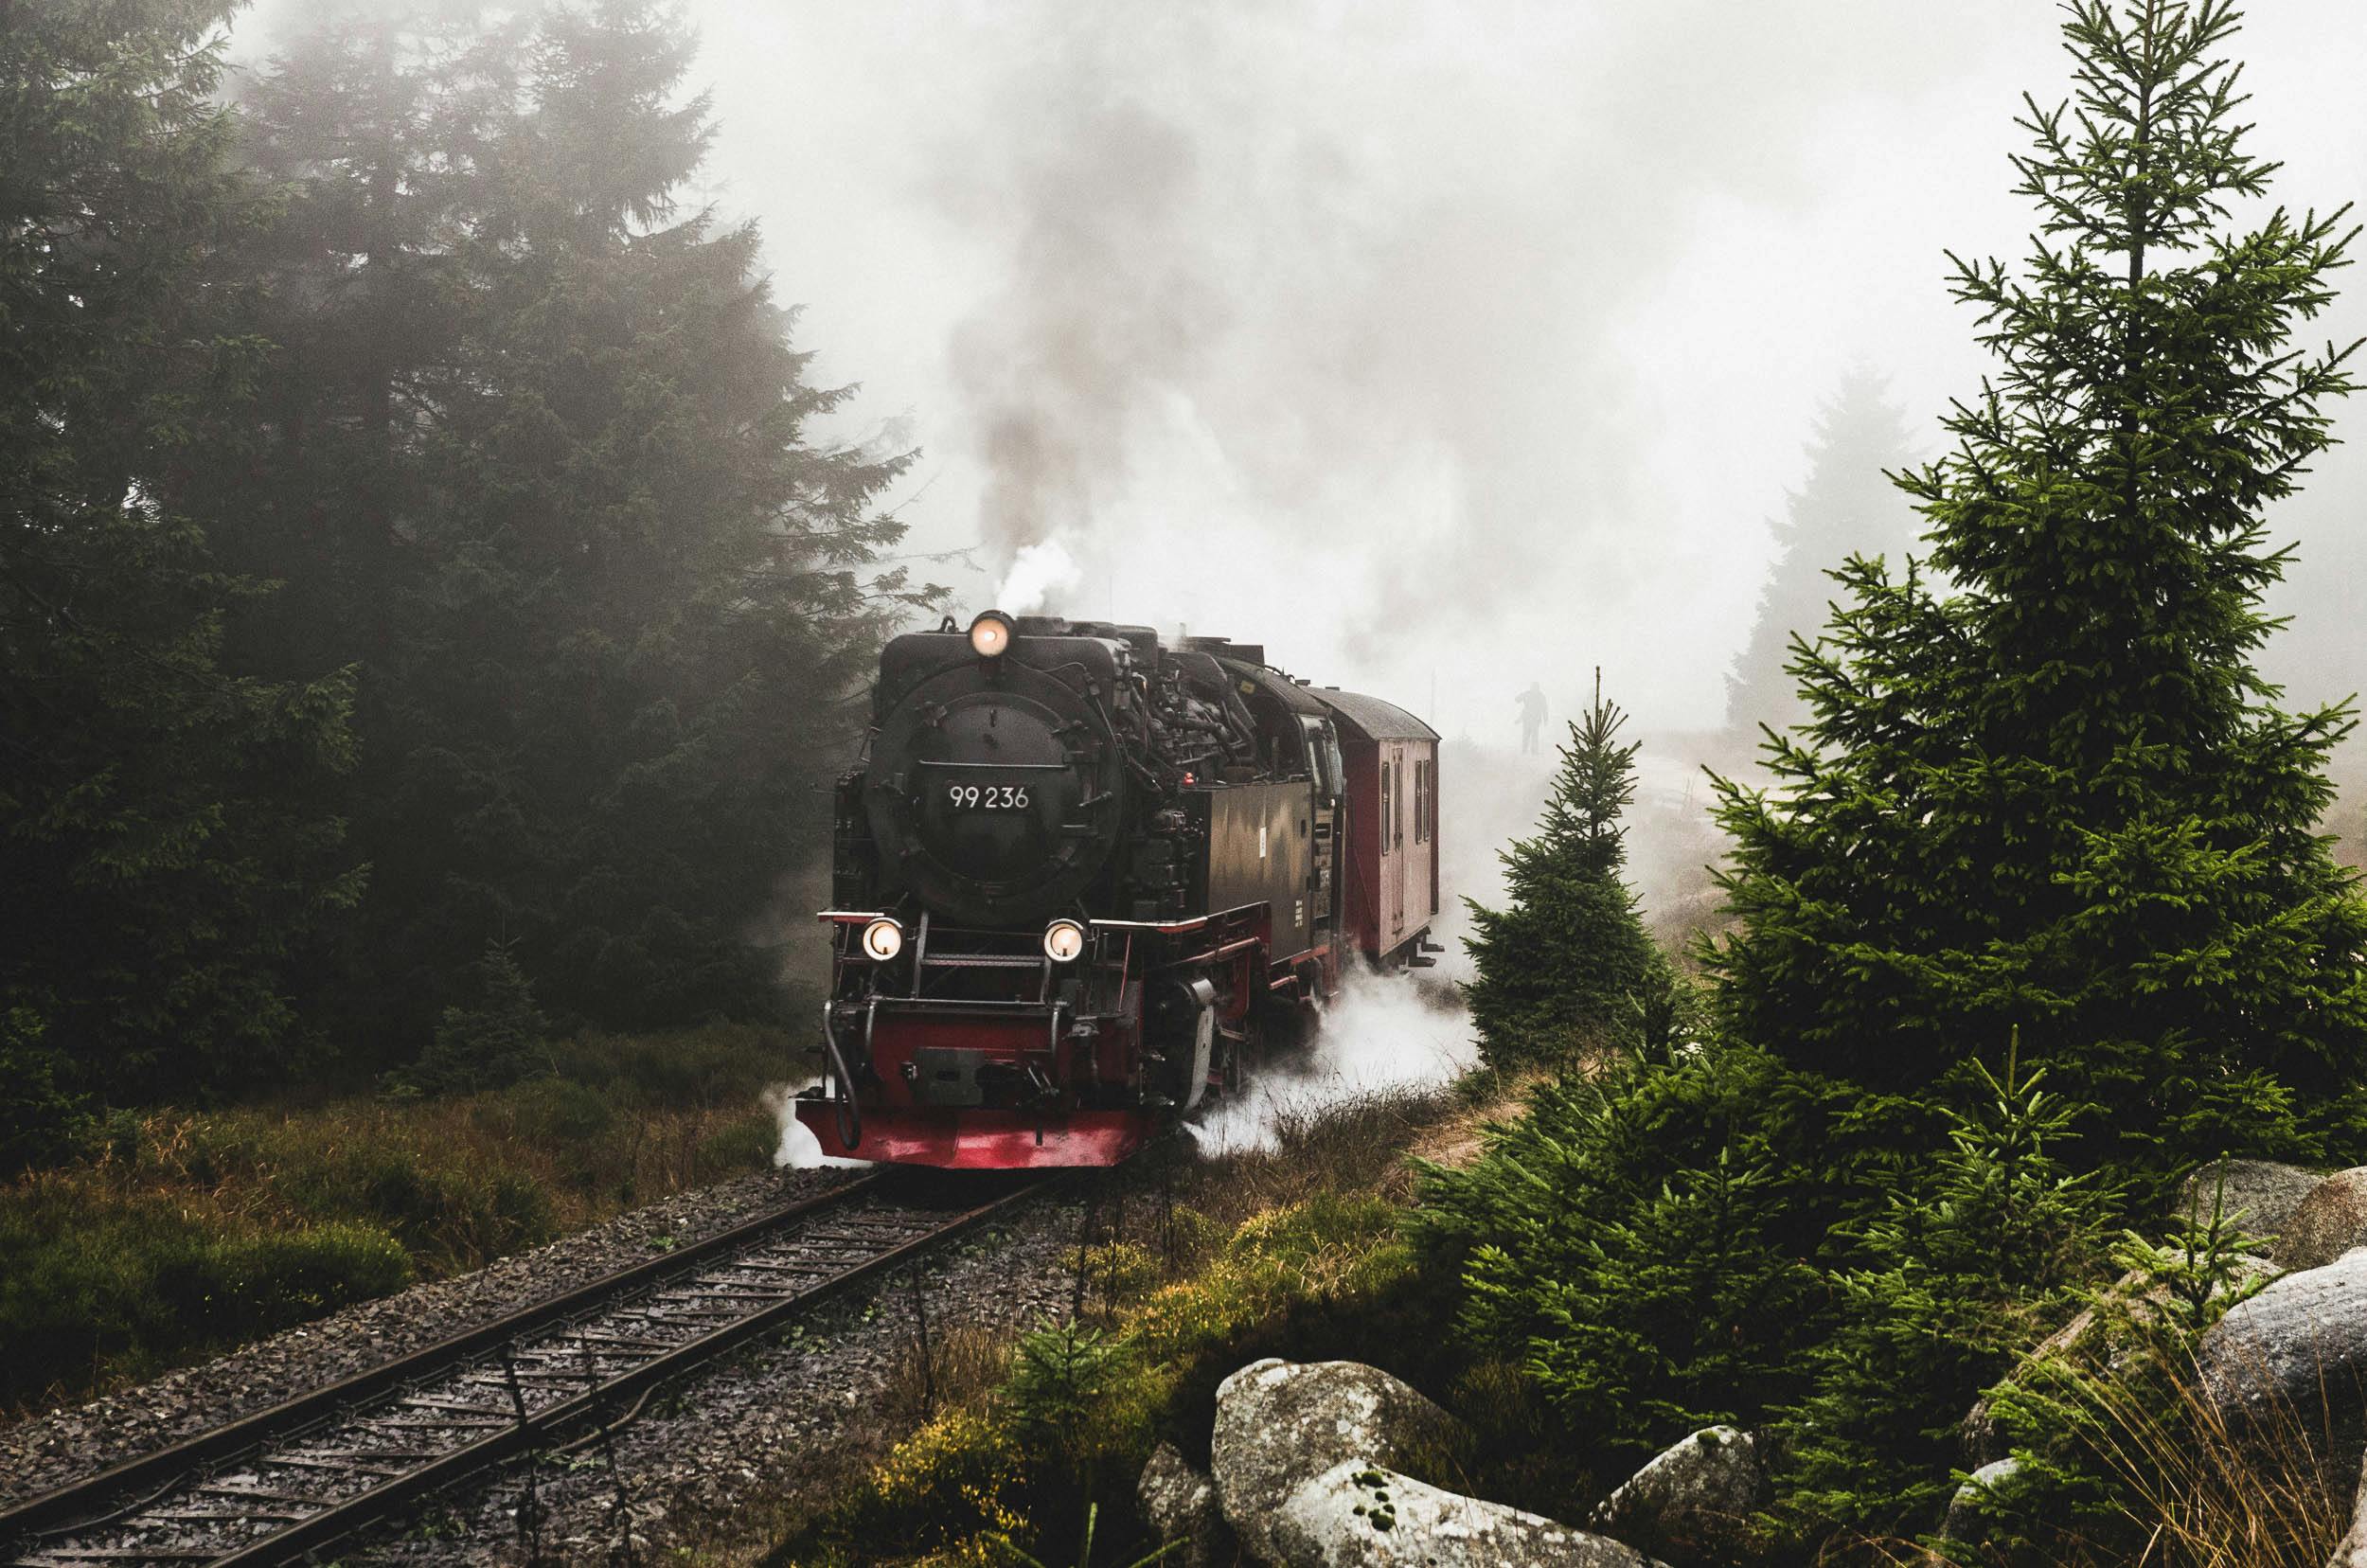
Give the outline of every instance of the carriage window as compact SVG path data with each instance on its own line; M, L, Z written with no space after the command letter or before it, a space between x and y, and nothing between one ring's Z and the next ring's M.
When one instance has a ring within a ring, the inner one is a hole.
M1431 790L1428 762L1417 758L1415 764L1414 820L1415 843L1427 842L1429 834Z
M1394 806L1393 767L1385 762L1379 767L1379 822L1381 826L1380 842L1383 848L1387 848L1390 839L1389 827L1395 820Z
M1404 801L1404 762L1401 757L1393 761L1392 770L1395 776L1399 811L1389 816L1394 843L1402 845L1404 838L1404 825L1402 811Z

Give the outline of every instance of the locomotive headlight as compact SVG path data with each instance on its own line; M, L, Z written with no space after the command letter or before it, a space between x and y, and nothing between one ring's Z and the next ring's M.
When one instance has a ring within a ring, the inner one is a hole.
M886 962L898 956L903 947L904 935L900 926L895 919L883 917L873 920L864 927L862 937L862 946L868 956L879 962Z
M1007 650L1013 638L1014 629L1009 619L997 611L987 611L978 615L970 627L969 637L974 652L982 658L998 658Z
M1084 928L1076 921L1064 918L1053 921L1045 931L1042 946L1047 957L1057 963L1069 963L1079 957L1084 950L1086 939Z

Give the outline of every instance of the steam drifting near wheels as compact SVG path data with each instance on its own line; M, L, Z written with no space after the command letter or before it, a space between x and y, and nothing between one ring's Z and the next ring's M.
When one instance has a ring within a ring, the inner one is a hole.
M1418 719L1381 700L1311 686L1267 665L1263 648L1203 636L1167 645L1150 628L985 612L970 624L896 637L883 651L866 759L839 783L834 852L831 987L819 1029L824 1081L794 1103L827 1154L962 1168L1114 1165L1166 1123L1239 1082L1261 1045L1293 1037L1318 1002L1336 993L1351 952L1380 967L1428 966L1439 900L1437 735Z

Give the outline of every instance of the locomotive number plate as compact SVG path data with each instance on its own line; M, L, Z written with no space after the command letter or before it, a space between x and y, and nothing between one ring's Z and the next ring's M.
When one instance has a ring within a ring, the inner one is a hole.
M1024 810L1030 803L1029 790L1023 785L1010 786L952 784L947 787L949 805L959 810L1006 811Z

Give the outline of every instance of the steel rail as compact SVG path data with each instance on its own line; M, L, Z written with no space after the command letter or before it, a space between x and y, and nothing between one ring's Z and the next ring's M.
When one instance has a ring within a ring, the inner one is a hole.
M284 1527L236 1546L200 1551L170 1546L92 1549L43 1544L74 1535L145 1528L138 1518L176 1492L205 1487L209 1502L257 1494L254 1488L209 1486L206 1477L244 1464L283 1468L308 1461L271 1455L272 1445L330 1432L404 1391L489 1363L521 1341L606 1310L653 1300L670 1282L737 1266L735 1255L804 1238L798 1222L880 1192L888 1177L884 1172L867 1175L351 1377L47 1493L0 1514L0 1547L19 1561L185 1561L247 1568L289 1562L399 1512L456 1482L545 1445L555 1434L599 1423L661 1384L766 1334L846 1289L889 1271L1017 1205L1047 1185L1045 1179L1028 1181L868 1256L817 1260L809 1270L821 1277L784 1280L790 1289L638 1363L604 1376L595 1364L582 1389L446 1452L355 1454L377 1479L351 1497L305 1501L318 1509L308 1515L272 1514ZM813 1238L829 1246L858 1245L870 1238L817 1229ZM198 1521L229 1524L267 1522L253 1513L198 1516ZM465 1431L484 1423L457 1419L446 1424ZM740 1272L784 1268L758 1261Z
M1 1510L0 1543L8 1543L88 1516L95 1502L131 1495L310 1426L324 1417L394 1388L430 1377L525 1334L582 1312L644 1283L655 1283L738 1249L807 1214L848 1201L881 1181L877 1172L759 1216L701 1241L665 1254L395 1359Z

